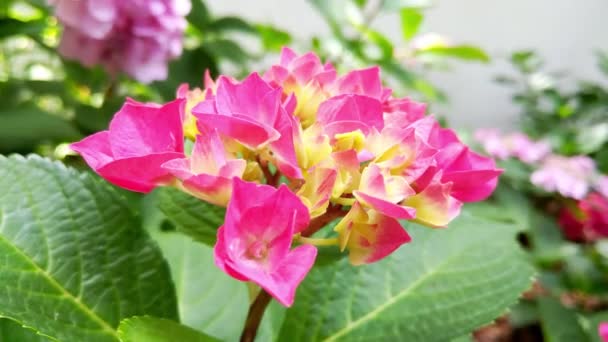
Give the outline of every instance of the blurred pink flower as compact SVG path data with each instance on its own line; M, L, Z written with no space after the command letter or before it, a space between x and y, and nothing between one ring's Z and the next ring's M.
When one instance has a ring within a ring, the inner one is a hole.
M190 10L190 0L131 0L127 1L109 0L49 0L50 4L55 6L55 14L64 27L59 49L60 53L67 58L77 60L87 66L100 64L111 73L124 72L138 80L146 83L156 80L163 80L167 78L169 60L178 57L182 51L182 36L187 23L184 17Z
M608 342L608 323L606 322L602 322L604 323L600 323L598 329L598 333L603 342Z
M605 197L608 198L608 176L604 175L600 175L597 179L595 183L595 189Z
M593 241L602 238L608 237L608 198L598 193L592 193L572 206L565 206L560 212L558 221L566 237L571 240L578 241Z
M529 164L535 163L541 160L551 152L551 146L545 141L534 141L524 134L519 132L503 135L496 129L481 129L476 131L474 137L482 146L487 153L494 157L501 159L506 159L510 157L517 158L523 162Z
M595 174L595 164L593 160L586 156L582 156L567 157L556 155L551 155L544 159L539 169L533 172L530 179L533 184L549 192L558 192L565 197L577 199L582 199L590 189L591 181Z

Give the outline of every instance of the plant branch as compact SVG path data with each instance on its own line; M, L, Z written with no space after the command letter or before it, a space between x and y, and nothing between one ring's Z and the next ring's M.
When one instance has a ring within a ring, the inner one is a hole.
M330 205L327 210L324 214L312 220L309 225L300 235L304 237L309 237L325 226L329 223L337 218L344 216L347 213L341 209L343 208L339 205Z
M264 314L266 308L272 299L271 295L262 288L254 301L251 305L249 309L247 317L240 340L242 342L253 342L257 334L258 329Z

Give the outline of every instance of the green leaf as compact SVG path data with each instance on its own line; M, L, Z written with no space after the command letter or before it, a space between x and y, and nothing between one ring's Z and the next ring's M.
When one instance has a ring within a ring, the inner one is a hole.
M515 232L512 227L474 218L467 213L463 214L446 229L434 230L412 224L408 230L413 240L410 244L403 246L390 256L374 264L358 267L351 266L346 261L338 262L335 267L313 268L298 290L295 305L288 311L279 340L370 341L396 340L403 341L433 341L446 340L464 335L500 316L509 306L517 301L519 294L529 287L534 270L527 261L514 238Z
M432 5L433 1L429 0L384 0L382 3L382 9L386 11L396 11L404 7L418 7L416 8L428 7Z
M11 18L0 18L0 39L15 35L23 34L24 35L39 35L46 26L45 20L39 19L41 20L22 21L17 19Z
M566 308L556 299L545 297L540 297L538 301L542 330L543 330L544 340L548 342L575 341L584 341L586 340L584 332L579 322L579 319L577 315L573 310Z
M223 59L228 60L236 64L243 64L249 60L250 56L240 45L233 41L228 39L213 39L215 40L206 41L204 44L205 49L211 54L219 60Z
M255 26L256 29L261 38L263 47L269 51L279 51L284 46L291 44L292 38L288 32L279 30L272 26L268 25L262 25L260 24Z
M165 100L170 100L174 99L176 90L180 84L187 83L191 86L196 87L201 87L203 82L203 74L207 68L213 76L217 74L217 68L216 61L213 53L204 46L191 50L185 50L180 58L170 63L169 68L169 79L162 82L154 82L153 85L161 94Z
M215 244L217 229L223 224L225 212L224 208L212 205L185 193L173 188L158 189L159 193L158 205L160 209L166 216L177 228L181 232L189 236L198 241L211 245Z
M421 25L424 17L420 10L416 8L402 8L400 11L401 26L402 34L405 40L409 40L415 36L418 32Z
M18 323L12 320L0 318L0 341L4 341L9 342L13 341L18 342L49 342L52 340L44 336L38 335L34 330L23 327Z
M136 315L152 315L173 319L177 319L177 305L168 267L159 250L142 229L139 221L129 209L123 198L106 183L99 181L88 173L80 173L59 163L33 156L27 158L13 156L8 158L0 157L0 261L0 281L4 289L0 292L0 316L8 317L43 334L61 341L118 341L118 336L115 330L122 319Z
M481 49L478 47L470 45L456 45L452 46L436 46L420 50L415 54L419 55L431 55L449 57L456 58L469 61L477 61L486 63L490 61L490 57Z
M203 0L193 0L191 4L192 4L192 8L186 19L193 27L197 28L200 32L205 32L206 27L210 19L210 15L208 10Z
M252 34L256 34L257 32L256 28L251 25L244 20L238 17L230 16L225 16L227 17L222 17L210 22L206 29L209 31L217 32L221 32L234 31L248 33Z
M121 342L171 342L175 341L186 342L208 342L219 341L198 331L170 320L145 316L147 317L134 317L122 321L118 329L118 333Z
M80 134L69 121L41 110L33 106L27 106L25 105L19 108L5 109L0 109L0 153L5 153L19 151L31 151L39 144L43 142L51 142L72 141L79 138Z
M584 319L586 323L584 327L587 335L589 342L603 342L599 334L599 327L600 323L608 322L608 311L604 311L600 312L594 313Z
M189 238L179 234L167 232L156 238L164 254L170 265L177 292L179 311L182 323L203 332L223 340L237 340L240 335L247 313L249 301L246 285L229 277L216 267L213 260L213 250L209 247L193 241Z

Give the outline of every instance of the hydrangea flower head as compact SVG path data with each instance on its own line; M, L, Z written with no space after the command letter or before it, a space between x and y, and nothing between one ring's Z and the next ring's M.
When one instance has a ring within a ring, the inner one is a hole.
M147 83L156 80L163 80L167 78L169 60L179 57L182 51L182 36L187 24L185 18L190 10L190 0L132 0L128 1L108 0L49 0L50 4L55 6L55 14L64 27L59 48L60 53L67 58L77 60L87 66L99 64L111 73L124 72L141 82Z
M216 264L234 279L256 283L285 306L293 304L296 288L314 263L318 247L335 245L346 252L353 266L376 262L412 240L404 226L409 220L432 228L445 227L459 214L462 203L483 200L493 192L500 172L493 160L473 152L449 129L440 127L436 119L425 113L426 106L406 98L395 98L381 81L379 68L373 67L338 75L330 64L324 64L312 53L298 55L284 48L280 62L261 75L254 72L241 81L222 75L215 82L207 75L204 90L181 86L177 93L178 100L164 106L148 106L129 102L112 123L106 140L93 136L73 145L100 175L115 184L135 191L148 191L156 186L173 186L209 203L227 208L224 224L218 229L215 257ZM104 165L126 157L113 151L126 151L140 159L110 173L105 172ZM131 106L146 107L136 119ZM321 238L314 234L322 229L330 236ZM184 154L184 140L194 147ZM333 231L326 227L333 220L336 224ZM120 131L120 138L112 138L114 131ZM166 121L151 121L152 116ZM146 184L139 188L131 184Z

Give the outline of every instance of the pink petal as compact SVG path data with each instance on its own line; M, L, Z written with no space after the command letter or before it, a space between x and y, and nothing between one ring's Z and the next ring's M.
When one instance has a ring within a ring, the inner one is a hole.
M340 78L337 82L338 93L347 93L363 95L375 98L379 100L383 98L383 90L380 78L380 71L379 67L371 67L371 68L356 70L352 71Z
M183 152L183 134L181 116L181 109L184 103L183 99L178 99L159 108L153 105L137 104L131 101L127 101L111 121L109 132L109 140L115 158L135 157L153 153L172 152Z
M81 155L92 169L96 170L111 162L114 158L111 149L109 138L109 131L101 131L85 138L79 142L71 144L70 147Z
M416 217L416 209L406 206L404 206L390 202L380 198L374 197L359 191L354 191L353 194L360 202L365 205L376 210L381 213L387 216L397 219L411 219Z
M110 182L120 187L133 191L147 193L157 186L169 183L172 179L170 172L161 167L166 161L183 157L182 153L168 152L166 153L151 154L143 156L120 159L111 162L96 170L98 174Z
M370 225L366 228L370 229L363 233L356 230L351 234L349 245L349 259L352 265L359 265L372 263L380 260L389 255L402 245L411 241L411 237L409 235L396 219L381 215L376 214L372 212L370 215Z

